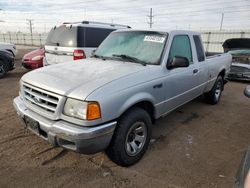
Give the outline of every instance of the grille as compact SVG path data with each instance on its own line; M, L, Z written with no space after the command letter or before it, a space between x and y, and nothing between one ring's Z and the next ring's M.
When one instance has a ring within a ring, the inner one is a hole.
M55 96L53 96L47 92L39 89L39 90L32 87L32 88L26 85L23 85L24 96L25 100L33 105L34 105L50 113L55 113L59 102L59 98Z

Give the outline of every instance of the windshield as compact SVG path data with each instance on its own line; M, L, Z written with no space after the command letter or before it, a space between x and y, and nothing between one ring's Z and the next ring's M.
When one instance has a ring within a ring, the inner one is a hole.
M112 59L125 60L137 63L146 64L159 64L164 47L166 39L167 39L167 34L165 33L146 31L125 31L121 32L115 32L110 34L99 47L95 53L95 57L99 57Z

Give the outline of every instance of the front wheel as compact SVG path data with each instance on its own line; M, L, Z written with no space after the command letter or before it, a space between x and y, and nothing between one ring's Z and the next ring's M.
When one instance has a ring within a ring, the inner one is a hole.
M218 103L220 99L224 86L223 78L220 76L218 76L216 81L212 89L207 93L205 93L205 99L208 103L213 105Z
M129 111L123 115L119 121L114 134L111 142L106 152L109 158L114 162L119 165L124 166L129 166L134 164L140 160L143 156L147 149L151 138L151 127L152 123L149 114L144 110L140 108L134 108Z

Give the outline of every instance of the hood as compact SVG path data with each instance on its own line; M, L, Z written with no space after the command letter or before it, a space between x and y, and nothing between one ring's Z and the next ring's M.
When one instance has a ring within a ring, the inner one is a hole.
M30 72L26 74L22 77L22 81L37 87L62 95L83 100L91 93L95 90L113 81L118 79L140 71L145 69L146 66L139 64L129 62L125 62L109 60L104 60L91 58L88 59L76 61L54 65L49 66Z
M238 63L232 63L232 67L233 66L241 67L249 69L250 72L250 64Z
M231 38L233 39L228 39L224 42L222 46L223 46L224 52L227 52L232 50L241 49L249 49L250 51L250 38Z
M44 52L44 48L39 48L41 49L37 49L30 52L26 54L25 54L23 58L26 59L32 58L39 55L44 56L45 50Z

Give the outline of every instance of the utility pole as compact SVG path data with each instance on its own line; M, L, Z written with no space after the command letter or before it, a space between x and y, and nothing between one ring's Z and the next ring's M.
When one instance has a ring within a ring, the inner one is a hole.
M29 27L30 33L32 36L33 34L33 22L32 24L33 20L31 19L27 19Z
M32 21L34 20L31 19L27 19L29 27L31 38L31 44L33 47L33 25Z
M152 28L153 22L153 17L154 17L152 13L152 8L150 8L150 15L148 15L149 19L148 25L149 23L150 28Z
M220 30L221 32L223 25L224 17L224 13L222 13L221 17Z

